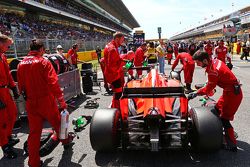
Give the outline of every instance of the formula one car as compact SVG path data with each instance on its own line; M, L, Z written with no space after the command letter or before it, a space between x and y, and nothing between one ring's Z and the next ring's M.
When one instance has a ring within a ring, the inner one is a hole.
M180 81L180 77L178 73L172 72L169 79L158 73L157 69L151 69L148 74L140 79L129 80L125 85L122 96L120 100L120 110L115 108L101 109L98 110L94 113L90 127L90 139L92 147L95 151L111 151L119 148L124 149L149 149L152 151L157 151L162 149L179 148L189 148L191 147L198 151L213 151L221 148L223 136L221 122L217 116L211 112L211 108L201 107L197 108L193 108L188 104L188 100L184 93L184 87Z

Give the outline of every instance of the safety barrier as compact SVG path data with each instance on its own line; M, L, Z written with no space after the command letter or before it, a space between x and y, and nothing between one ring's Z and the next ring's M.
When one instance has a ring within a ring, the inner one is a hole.
M81 87L79 70L78 69L74 69L74 70L60 74L59 76L58 74L58 81L61 88L63 90L65 102L76 96L82 95L81 94ZM15 100L16 105L18 110L18 116L21 117L22 117L27 115L25 108L25 101L22 95L19 98ZM15 69L10 71L12 72L11 73L15 75L16 71ZM17 81L16 84L18 84ZM13 92L11 91L10 91L11 93Z
M80 74L78 69L74 69L73 71L69 71L58 75L58 78L60 86L63 90L64 95L64 99L67 101L72 98L76 96L81 94Z

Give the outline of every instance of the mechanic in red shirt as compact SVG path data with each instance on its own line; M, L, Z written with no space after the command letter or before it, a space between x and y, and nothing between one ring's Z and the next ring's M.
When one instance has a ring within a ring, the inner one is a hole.
M135 53L134 64L136 66L142 66L143 62L146 57L145 55L144 55L147 50L147 45L144 41L144 43L142 43L140 47L138 47ZM139 76L143 75L142 74L142 70L137 70L138 77Z
M176 42L174 45L174 51L175 59L178 55L178 50L179 44Z
M234 135L234 129L230 123L234 118L236 112L241 103L243 96L240 86L239 82L235 76L227 66L221 61L217 59L211 60L206 52L197 52L193 57L199 67L200 66L206 68L206 72L208 75L208 81L206 86L200 89L196 92L191 93L187 96L190 100L198 95L205 95L210 93L217 85L223 89L223 93L217 102L215 107L219 112L220 116L224 129L225 135L226 147L225 148L231 151L237 151L236 139Z
M213 47L210 40L208 40L206 45L205 45L204 49L208 54L211 58L213 54Z
M44 53L45 49L42 41L38 40L33 40L30 46L30 51L26 57L22 60L18 66L18 86L21 93L25 95L26 103L26 110L28 114L29 128L30 130L28 140L28 145L29 159L28 164L32 167L37 167L41 165L40 157L39 153L40 147L40 139L44 121L47 120L54 129L57 135L59 134L60 122L60 113L58 107L58 102L61 110L67 108L63 95L63 93L58 83L58 78L56 73L51 63L41 55L45 54ZM55 136L56 140L59 140L56 134Z
M166 47L167 56L166 57L168 61L168 65L171 65L171 61L173 57L173 53L174 51L173 47L170 42L169 42Z
M225 63L226 63L226 57L229 62L230 63L231 63L231 59L229 55L227 47L224 46L224 41L222 40L220 40L217 47L215 49L214 54L214 58L216 58L220 60Z
M16 99L20 96L19 95L15 82L13 81L6 58L5 53L13 42L13 40L7 36L3 35L0 35L0 145L2 148L4 156L8 158L12 159L17 157L17 155L13 150L13 146L19 142L19 139L15 138L13 138L12 133L13 128L17 117L17 109L15 104L10 94L9 88L10 89L11 89L14 95L15 100Z
M113 36L113 40L105 46L104 51L104 53L105 69L104 73L107 83L111 84L112 89L114 94L113 93L113 97L111 105L112 108L116 108L120 109L120 105L119 100L122 94L122 91L124 83L124 76L122 67L123 61L120 57L118 50L118 47L122 45L124 41L124 34L123 34L120 32L116 32Z
M72 66L73 65L76 69L77 67L77 63L86 63L83 61L78 60L78 56L77 52L79 49L79 48L78 44L73 44L71 49L68 51L67 56L68 60Z
M241 50L241 41L242 40L238 39L236 50L237 54L240 54Z
M179 60L181 60L181 62L183 65L184 77L186 85L187 92L188 94L191 90L192 92L191 86L195 65L194 61L193 61L192 57L189 53L185 52L185 50L184 49L180 47L179 49L179 53L174 62L172 66L172 70L173 72L175 68L178 64Z

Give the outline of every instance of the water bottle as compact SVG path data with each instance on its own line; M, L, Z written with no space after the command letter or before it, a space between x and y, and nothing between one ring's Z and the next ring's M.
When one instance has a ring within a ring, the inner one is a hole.
M59 138L62 140L67 139L68 137L68 133L69 117L69 113L65 108L61 113L61 122L59 134Z

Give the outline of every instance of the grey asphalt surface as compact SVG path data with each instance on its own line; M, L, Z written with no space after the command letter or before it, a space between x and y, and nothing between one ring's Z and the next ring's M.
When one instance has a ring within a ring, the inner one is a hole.
M249 74L250 66L250 62L240 60L238 55L233 57L233 64L237 67L233 67L233 71L240 80L243 85L242 88L244 97L241 105L237 113L233 122L233 125L239 136L237 140L239 149L237 153L234 153L223 150L213 153L195 153L184 150L173 150L161 151L156 153L148 151L135 151L131 150L127 151L119 151L112 153L96 153L91 147L89 137L89 125L82 131L79 134L80 139L75 139L73 147L65 151L60 143L55 150L49 155L41 159L44 161L44 166L53 167L59 166L60 167L76 167L115 166L141 166L145 167L158 166L197 166L208 167L217 166L240 167L245 167L250 166L250 132L249 128L250 116L250 72ZM102 99L98 100L100 105L99 108L105 108L111 103L111 96L104 96L104 88L100 91L98 87L94 87L94 91L96 95L87 95L87 98L74 99L70 103L79 107L70 113L70 121L74 118L78 117L81 115L86 115L91 116L96 109L85 109L84 106L89 98L94 98L98 97ZM23 153L23 144L28 136L28 127L27 123L24 119L22 122L22 129L15 132L22 141L15 146L15 149L18 153L18 158L11 160L3 158L2 150L0 152L0 167L20 167L27 166L28 157L22 155ZM203 69L197 67L195 70L193 85L197 83L203 83L207 80ZM193 106L200 106L199 97L189 102ZM221 93L221 89L217 87L217 92L213 98L217 100ZM169 74L170 70L170 66L166 64L166 73ZM74 126L70 125L70 130L72 130ZM45 127L49 127L49 125L45 123Z

